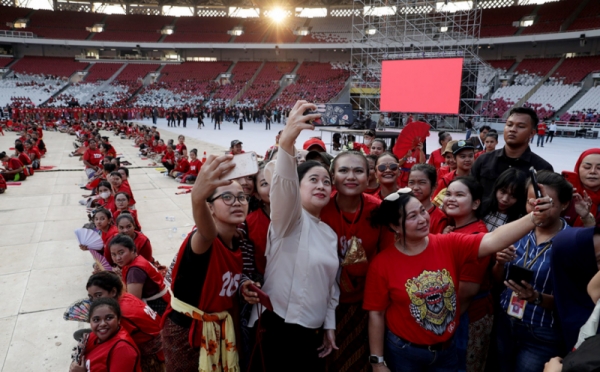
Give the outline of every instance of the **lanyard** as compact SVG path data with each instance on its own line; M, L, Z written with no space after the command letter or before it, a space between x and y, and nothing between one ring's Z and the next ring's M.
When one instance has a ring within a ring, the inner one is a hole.
M529 254L530 240L528 239L525 251L525 254L523 263L523 267L529 269L533 266L540 256L544 254L552 245L552 241L548 242L542 249L532 260L528 265L527 262L528 256Z

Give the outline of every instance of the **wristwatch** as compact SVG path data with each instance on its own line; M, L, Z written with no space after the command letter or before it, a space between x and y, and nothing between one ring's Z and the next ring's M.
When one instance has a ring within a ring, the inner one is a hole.
M372 364L378 364L382 363L385 364L384 358L383 356L371 355L369 357L369 362Z
M537 306L541 304L543 301L543 295L540 291L537 297L533 302L533 304Z

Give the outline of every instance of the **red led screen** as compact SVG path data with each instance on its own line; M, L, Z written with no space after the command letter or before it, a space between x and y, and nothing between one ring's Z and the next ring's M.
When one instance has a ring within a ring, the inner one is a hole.
M381 93L380 108L381 112L406 112L448 114L458 114L459 107L463 58L446 58L444 59L397 60L382 61Z

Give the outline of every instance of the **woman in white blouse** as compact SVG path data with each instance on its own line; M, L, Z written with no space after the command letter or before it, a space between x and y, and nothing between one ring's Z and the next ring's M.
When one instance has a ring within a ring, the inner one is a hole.
M340 292L336 279L339 267L337 251L337 237L333 230L319 219L320 212L329 202L331 191L331 178L328 170L320 162L308 161L296 167L294 142L302 130L315 128L308 123L321 115L302 115L308 110L316 110L316 105L303 101L298 101L290 113L286 126L280 138L278 155L272 180L270 193L271 207L271 224L269 229L266 253L267 262L263 289L270 297L274 311L264 311L261 320L263 353L266 371L318 371L324 369L322 359L335 348L335 314ZM247 301L257 304L258 298L244 286L242 292ZM255 305L250 322L251 327L258 318L259 305ZM261 357L254 356L254 365L262 364Z

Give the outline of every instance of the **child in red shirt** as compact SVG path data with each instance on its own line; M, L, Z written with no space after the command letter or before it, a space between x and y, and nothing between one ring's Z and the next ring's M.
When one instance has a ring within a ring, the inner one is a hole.
M176 165L174 169L170 172L170 176L177 179L181 182L181 178L187 171L188 173L190 165L187 159L187 156L182 154L178 152L176 152L176 158L175 156L176 164Z
M190 156L191 160L189 163L189 169L186 173L181 176L181 183L186 183L184 182L192 183L194 182L202 166L201 160L197 158L197 149L192 149L190 152Z

